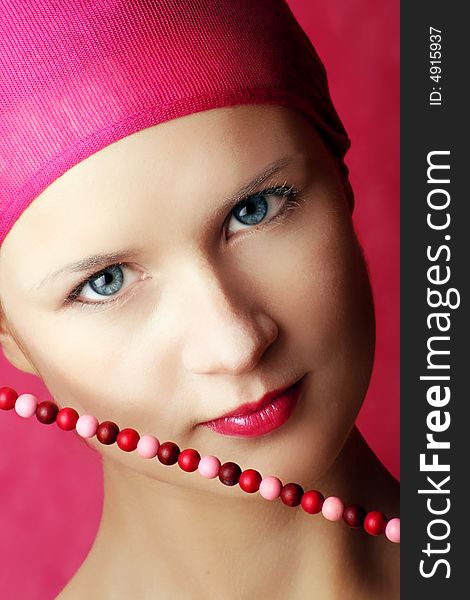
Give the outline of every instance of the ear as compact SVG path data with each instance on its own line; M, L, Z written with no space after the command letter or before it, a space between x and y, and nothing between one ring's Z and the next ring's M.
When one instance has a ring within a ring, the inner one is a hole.
M2 348L4 356L11 365L24 372L39 376L39 374L32 362L11 328L8 323L1 305L0 306L0 347Z

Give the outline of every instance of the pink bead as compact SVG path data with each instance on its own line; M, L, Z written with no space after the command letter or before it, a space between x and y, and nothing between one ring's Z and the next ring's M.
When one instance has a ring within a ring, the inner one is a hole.
M341 499L337 497L331 496L325 499L322 508L322 513L325 518L330 521L337 521L341 519L345 508L343 503Z
M84 438L89 438L93 437L96 433L99 424L98 420L95 416L91 415L81 415L77 421L76 426L76 430L79 435Z
M262 479L259 488L259 492L262 497L268 500L273 500L279 497L283 486L280 480L276 477L272 476L269 476Z
M157 454L159 446L159 440L155 437L151 435L143 435L139 440L137 446L137 450L138 454L145 458L154 458Z
M385 534L388 539L392 542L396 543L400 543L400 518L393 518L386 524Z
M15 410L18 415L24 418L29 418L35 415L38 402L38 400L35 396L31 394L26 393L18 396L15 403Z
M203 476L207 478L212 479L218 476L219 470L221 465L220 460L216 457L211 455L208 455L201 457L198 467L198 472Z

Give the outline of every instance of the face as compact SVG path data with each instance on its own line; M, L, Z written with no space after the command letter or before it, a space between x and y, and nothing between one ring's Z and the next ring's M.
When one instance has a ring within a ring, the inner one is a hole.
M0 256L0 292L4 310L2 344L6 357L18 368L38 374L59 406L71 406L83 413L168 440L242 466L297 481L325 475L347 439L369 383L374 347L374 316L367 272L351 221L351 200L342 183L336 162L313 127L296 111L278 106L244 105L196 113L140 131L109 146L70 169L45 190L20 217L2 245ZM201 425L305 375L303 388L292 416L277 429L258 436L223 435ZM203 478L190 478L112 446L103 446L94 438L88 441L110 460L143 472L154 478L197 488ZM68 270L65 266L103 253L84 270ZM214 493L225 494L225 486L214 486Z

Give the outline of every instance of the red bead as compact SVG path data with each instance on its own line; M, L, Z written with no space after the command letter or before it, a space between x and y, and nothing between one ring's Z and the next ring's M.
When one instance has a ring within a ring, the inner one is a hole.
M121 450L128 452L134 451L136 449L140 436L137 431L131 428L126 428L121 430L117 436L117 444Z
M377 511L373 511L366 514L364 521L364 529L371 535L377 536L384 533L386 527L387 521L387 517L381 512Z
M304 492L303 488L299 484L295 483L289 483L284 485L281 491L280 497L283 503L288 506L293 507L299 505Z
M316 514L320 512L322 508L324 500L324 496L319 491L315 490L309 490L304 493L301 500L301 505L304 510L310 514Z
M162 464L169 466L175 464L177 461L180 453L180 449L178 445L170 441L168 441L161 444L160 445L157 452L157 457Z
M177 461L181 469L187 472L192 472L197 470L201 457L198 451L194 449L185 449L179 453Z
M248 493L253 493L259 490L259 487L262 480L261 474L257 471L253 469L247 469L242 472L239 478L239 485L242 490Z
M18 397L18 393L13 389L9 387L2 387L0 390L0 409L5 410L10 410L14 408L16 400Z
M63 430L69 431L74 429L78 420L79 416L78 412L72 408L66 407L59 410L56 417L56 422L57 426Z
M366 512L361 506L357 505L350 505L345 508L343 515L343 519L349 527L356 528L362 527L364 523Z
M239 465L233 462L227 462L222 464L219 470L219 479L224 485L231 486L236 485L239 481L241 473L241 469Z
M100 423L97 429L96 434L97 439L104 445L110 445L116 442L118 435L120 431L118 425L111 421L105 421Z
M38 420L43 424L50 424L55 422L59 409L57 405L53 402L49 401L43 401L38 404L36 410L36 416Z

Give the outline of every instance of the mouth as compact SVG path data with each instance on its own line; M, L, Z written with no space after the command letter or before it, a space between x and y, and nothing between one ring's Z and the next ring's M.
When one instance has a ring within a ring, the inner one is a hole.
M275 390L266 394L259 401L243 404L233 411L227 413L216 419L198 424L213 430L220 434L230 436L252 437L264 435L278 428L286 422L294 411L303 388L305 375L289 386Z

